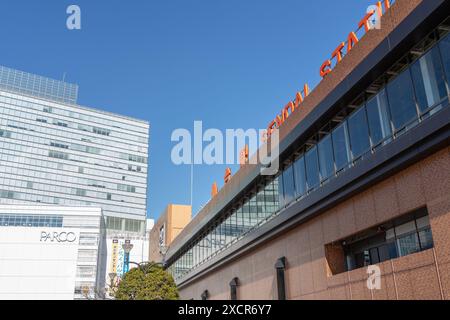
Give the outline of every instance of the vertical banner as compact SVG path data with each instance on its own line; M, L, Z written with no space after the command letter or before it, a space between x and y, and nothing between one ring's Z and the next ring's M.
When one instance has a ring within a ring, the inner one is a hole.
M117 239L113 239L111 253L111 260L110 269L109 273L117 273L118 258L119 244L118 240Z
M124 251L122 245L119 244L118 253L118 257L116 271L117 276L120 278L123 276L124 272Z

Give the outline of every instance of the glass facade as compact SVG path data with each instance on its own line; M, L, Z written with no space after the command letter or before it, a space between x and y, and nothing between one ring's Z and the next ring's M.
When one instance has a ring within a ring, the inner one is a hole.
M54 215L50 216L40 215L25 215L13 214L9 215L5 214L0 214L0 226L21 227L46 227L61 228L63 225L63 217Z
M205 231L201 237L197 239L191 248L176 261L168 270L178 279L196 267L207 261L243 237L256 227L266 222L273 217L276 212L279 211L278 194L279 180L275 179L266 186L260 189L236 208L232 210L224 217L221 220L217 221Z
M77 85L40 76L1 66L0 67L0 88L9 91L13 91L42 98L65 103L76 104L78 95L78 87Z
M145 122L79 106L59 103L32 96L26 96L21 92L3 91L0 85L0 204L48 204L74 206L95 206L103 208L109 230L143 232L146 214L149 124Z
M231 240L225 243L233 242L277 215L286 207L295 201L300 201L332 179L339 177L340 173L351 168L359 161L378 151L380 147L394 140L399 136L449 105L450 82L450 36L447 32L448 28L442 28L434 32L389 70L350 105L342 110L334 119L318 132L303 146L296 152L296 156L288 160L281 173L275 178L267 183L269 189L265 191L264 202L258 201L257 214L265 215L263 220L252 220L246 217L252 214L247 200L238 210L231 213L238 215L236 229L239 234L231 236ZM223 243L215 250L203 242L219 234L206 232L193 247L200 258L193 263L182 254L169 268L175 279L179 280L198 265L208 260L223 249ZM400 256L417 249L417 244L422 237L425 248L432 238L426 228L418 230L416 235L409 235L410 238L399 239L398 250ZM243 219L238 218L242 213ZM262 212L264 205L266 210Z

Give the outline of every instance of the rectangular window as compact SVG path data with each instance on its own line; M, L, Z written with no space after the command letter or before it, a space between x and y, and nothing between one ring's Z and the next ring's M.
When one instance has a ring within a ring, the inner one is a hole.
M285 206L284 195L284 189L283 176L281 173L276 179L278 182L278 192L279 208L283 208Z
M444 73L440 57L439 49L436 47L422 57L412 65L411 70L413 80L418 104L419 108L422 113L426 112L430 108L440 103L447 96L447 92ZM433 110L433 112L437 112L437 110Z
M389 118L387 98L385 90L383 90L368 101L366 107L367 111L368 121L371 138L372 146L375 147L392 135L392 132Z
M402 129L418 117L414 96L412 82L409 69L407 69L388 84L387 89L391 115L395 130L398 131Z
M250 214L252 226L256 225L258 221L258 214L257 205L256 196L253 196L250 200L249 205L250 203ZM228 225L228 219L227 221L227 227Z
M295 189L294 178L293 167L292 165L290 166L284 170L283 175L284 194L284 198L285 204L286 205L292 202L295 198Z
M450 86L450 34L449 34L443 39L442 39L439 45L443 63L446 75L447 82Z
M242 207L238 209L237 209L236 213L237 221L237 226L245 231L243 227L244 225L244 221Z
M360 157L370 149L370 145L368 127L366 115L365 107L363 107L358 110L349 118L348 123L349 134L350 138L351 150L354 160Z
M244 224L245 226L250 227L252 226L251 221L250 211L250 207L248 201L243 205L242 209Z
M310 190L314 189L318 187L320 183L319 174L319 168L318 159L317 148L315 145L313 148L306 153L305 158L306 167L307 179L308 190Z
M326 180L331 177L334 173L334 168L333 149L331 135L329 135L322 139L322 140L318 145L319 163L320 169L320 173L322 181Z
M76 189L76 195L79 196L85 197L86 195L86 190L82 189Z
M429 249L433 247L433 240L428 215L426 208L423 208L383 224L375 228L371 228L337 243L326 245L325 249L328 262L334 275L335 274L364 267Z
M306 192L306 181L305 162L304 157L300 157L294 164L295 183L296 189L296 194L299 198L299 196L303 196Z
M413 232L413 233L408 234L401 237L397 239L397 246L399 250L399 255L401 256L405 256L414 253L419 252L420 250L419 242L417 233Z
M268 216L268 212L266 208L265 197L265 191L266 190L262 189L258 192L257 196L257 200L258 216L258 222L265 219Z
M345 167L348 166L351 158L350 151L349 141L347 127L347 123L345 122L342 124L333 131L332 135L336 168L337 171L341 170Z

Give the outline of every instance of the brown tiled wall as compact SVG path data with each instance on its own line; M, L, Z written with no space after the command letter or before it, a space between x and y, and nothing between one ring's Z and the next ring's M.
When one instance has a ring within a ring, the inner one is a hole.
M439 152L387 179L312 220L265 244L252 252L188 285L180 289L182 299L199 298L204 290L208 290L212 299L229 299L229 283L234 277L238 277L241 284L238 288L238 299L273 299L277 296L274 264L282 255L287 258L286 278L288 299L433 299L450 298L450 148L445 148ZM380 264L382 272L382 289L371 291L366 288L367 274L365 268L330 276L325 253L325 245L375 226L423 206L428 208L435 247L430 250L385 262Z

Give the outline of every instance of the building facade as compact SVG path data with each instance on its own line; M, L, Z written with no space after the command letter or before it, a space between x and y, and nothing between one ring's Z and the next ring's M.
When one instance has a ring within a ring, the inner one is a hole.
M129 253L129 269L135 268L140 263L144 263L149 261L149 238L155 222L151 219L147 219L146 224L146 231L142 234L133 234L129 233L121 236L116 235L114 236L108 236L106 240L106 251L103 252L106 262L106 288L109 289L111 282L115 283L125 274L124 266L125 260L124 262L125 254L124 245L132 245L132 249Z
M86 206L94 205L102 208L105 216L107 230L119 232L138 232L143 233L145 229L148 158L149 124L147 122L84 107L71 103L61 101L72 101L66 95L66 91L70 92L69 97L76 99L75 89L50 91L61 82L34 75L24 76L23 72L0 67L0 204L44 204ZM16 86L2 84L13 82ZM57 83L49 86L49 81ZM69 87L63 83L59 87ZM1 80L10 78L19 80Z
M148 256L150 262L163 262L165 253L168 247L181 232L184 228L192 219L192 213L191 206L183 205L169 204L165 210L160 216L149 234L149 251Z
M100 208L86 207L32 206L14 205L1 205L0 210L0 300L56 300L95 299L102 290L103 273L105 263L100 252L104 249L104 222Z
M79 86L0 66L0 205L23 205L90 206L102 208L105 225L108 250L114 241L133 241L134 247L132 255L145 257L148 251L148 239L145 235L146 220L148 164L149 126L148 122L77 105L78 87ZM111 258L111 251L104 249L101 253L110 264ZM107 274L104 281L108 281Z
M384 2L386 8L381 19L381 28L368 31L309 95L300 106L279 128L281 170L277 176L260 176L260 165L244 165L171 244L166 255L166 267L174 275L183 299L450 299L450 249L448 245L450 225L450 37L449 1L441 0L398 0ZM371 270L375 270L376 280L373 287L368 282Z

